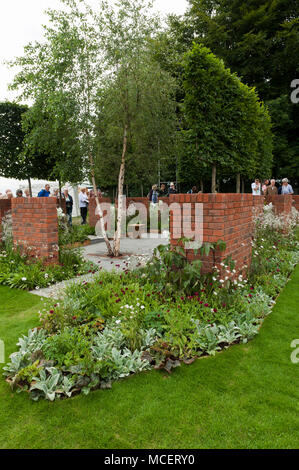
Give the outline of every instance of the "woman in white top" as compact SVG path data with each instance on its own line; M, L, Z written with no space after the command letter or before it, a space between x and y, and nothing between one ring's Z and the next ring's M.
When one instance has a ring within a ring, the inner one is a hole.
M251 184L252 190L252 194L255 195L259 195L260 197L261 193L261 184L259 180L260 179L255 179L255 182Z

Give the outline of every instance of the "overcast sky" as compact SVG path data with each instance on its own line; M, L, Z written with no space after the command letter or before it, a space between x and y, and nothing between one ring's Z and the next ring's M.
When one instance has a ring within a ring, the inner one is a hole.
M23 54L23 47L31 41L42 39L43 31L42 25L47 22L47 17L44 13L45 9L50 8L57 8L60 4L60 0L1 0L0 13L0 101L7 100L13 100L17 93L7 90L7 85L11 82L15 72L13 69L9 69L3 63L3 61L12 59ZM171 13L182 14L185 12L187 5L187 0L155 0L155 9L160 11L163 14ZM89 0L89 3L94 6L98 5L98 0Z

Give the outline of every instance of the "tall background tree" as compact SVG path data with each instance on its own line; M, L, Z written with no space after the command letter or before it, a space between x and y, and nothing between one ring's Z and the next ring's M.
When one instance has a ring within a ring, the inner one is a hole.
M237 76L224 66L223 61L219 59L207 48L195 43L193 47L184 57L183 66L183 85L185 92L184 104L183 108L188 129L185 133L189 144L193 149L193 154L202 167L210 167L212 172L212 192L216 192L216 176L217 168L221 168L237 176L238 183L240 179L240 175L252 177L262 163L263 171L269 171L272 161L272 137L270 127L270 119L263 105L259 100L255 90L244 85ZM240 193L240 183L237 189Z
M34 151L29 152L25 141L26 133L24 126L24 117L30 112L28 106L18 104L6 101L0 103L0 175L7 178L13 178L21 180L28 180L29 187L31 195L31 178L41 178L46 179L54 177L54 168L55 164L54 160L51 156L40 149L35 148ZM31 123L28 128L30 130L33 128Z
M169 18L169 33L170 37L176 36L176 51L187 50L191 47L193 41L203 44L210 48L216 56L223 59L227 67L238 74L244 83L256 89L260 97L265 103L269 110L272 121L272 130L274 134L274 147L273 174L278 178L288 175L295 182L299 180L299 145L298 141L299 127L299 106L291 102L291 82L299 76L299 65L298 61L299 51L299 1L269 0L189 0L189 9L184 16L180 18L173 16ZM168 44L168 48L164 48L165 53L174 47Z

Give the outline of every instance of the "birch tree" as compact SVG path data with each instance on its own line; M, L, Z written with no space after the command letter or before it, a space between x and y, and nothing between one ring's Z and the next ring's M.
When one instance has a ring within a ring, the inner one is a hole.
M142 78L139 72L149 61L148 57L151 39L159 26L158 20L151 12L152 3L145 0L119 0L112 9L106 1L101 1L95 13L84 0L60 0L64 8L60 11L47 10L51 25L45 28L44 41L30 44L25 48L24 55L16 59L12 64L20 67L21 71L15 77L12 87L21 90L20 98L34 99L49 118L53 130L59 130L68 123L68 140L70 149L72 142L76 141L76 157L75 161L71 150L67 151L68 145L64 145L64 162L70 165L81 165L88 170L96 194L97 188L95 177L95 157L99 127L101 97L110 96L117 104L122 126L121 138L120 167L118 182L118 206L117 227L112 248L106 233L100 201L96 196L97 210L100 218L102 231L110 257L119 255L123 192L126 156L132 133L132 124L140 114L138 103L142 88ZM157 65L152 80L156 79ZM148 72L153 71L153 67L148 67ZM162 97L165 90L161 90Z
M14 60L11 65L20 67L21 71L16 75L11 88L20 90L20 99L30 99L37 103L49 118L49 124L55 129L59 128L62 120L69 121L73 134L73 138L77 139L80 152L76 164L88 168L91 180L95 190L97 207L101 222L102 230L109 255L114 255L104 227L103 214L97 194L94 172L94 162L93 153L96 117L96 107L98 92L102 85L105 67L103 56L103 42L104 24L98 20L92 10L84 1L76 0L61 0L63 10L46 10L50 21L50 26L44 26L44 41L31 43L25 47L23 56ZM74 164L72 152L65 152L65 160L70 166Z

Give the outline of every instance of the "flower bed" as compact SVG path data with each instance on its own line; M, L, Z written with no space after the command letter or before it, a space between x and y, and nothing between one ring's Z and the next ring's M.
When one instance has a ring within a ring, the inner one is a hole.
M75 247L80 245L83 246L89 243L88 236L91 235L95 235L95 231L94 227L90 227L89 225L74 225L71 227L68 226L64 218L60 217L59 220L59 245L67 247Z
M94 229L87 226L70 229L65 225L65 218L61 216L61 209L58 210L60 229L60 243L56 250L59 251L59 264L53 265L45 265L43 260L32 254L34 247L27 247L27 252L18 250L13 247L12 234L12 225L11 212L2 220L2 245L0 242L0 285L6 285L12 288L26 289L29 290L43 288L47 287L55 283L88 273L97 271L97 266L92 263L85 260L79 250L75 250L63 245L63 240L71 243L75 240L82 241L86 239L88 234L94 233Z
M299 260L298 244L294 219L285 227L269 227L269 220L265 227L259 218L253 245L253 263L246 276L237 276L231 259L216 267L210 275L200 276L199 263L185 264L184 255L178 248L176 252L160 247L153 258L146 266L132 272L124 270L122 274L101 272L90 283L86 282L69 286L64 297L50 308L46 306L40 313L41 327L31 330L18 341L19 350L10 356L11 361L4 369L6 378L12 387L27 391L34 400L41 398L52 400L101 388L110 388L112 382L138 372L153 368L165 370L169 373L182 362L191 363L198 357L215 354L219 351L241 342L246 343L256 335L265 317L269 314L277 296L287 281L288 277ZM178 269L173 271L173 261Z
M92 271L95 272L98 268L92 263L84 260L79 250L59 249L59 264L55 265L44 265L43 260L38 259L34 256L14 250L11 245L8 243L0 246L0 284L9 286L9 287L29 290L43 288L47 287L62 280L71 279L77 276L85 274Z

